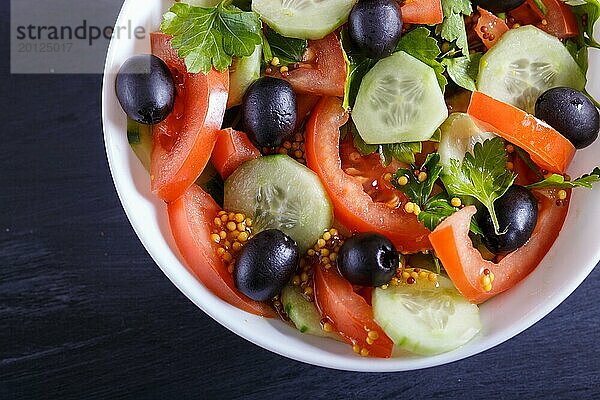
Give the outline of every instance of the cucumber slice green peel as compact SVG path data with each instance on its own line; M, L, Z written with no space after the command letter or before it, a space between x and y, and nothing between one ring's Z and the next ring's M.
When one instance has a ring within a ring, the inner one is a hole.
M288 285L282 290L281 299L285 312L300 332L316 336L331 338L337 340L341 340L340 336L334 333L323 331L321 324L321 316L314 302L310 302L303 297L298 287L292 285Z
M346 22L352 8L358 0L252 0L252 10L259 14L266 23L277 32L285 37L316 40L324 37Z
M364 77L361 83L352 113L353 120L362 139L368 144L382 144L428 141L448 116L448 112L443 94L437 80L435 72L432 68L401 50L378 62Z
M375 320L398 347L416 354L425 355L432 355L439 354L453 350L463 345L472 339L481 329L481 325L478 307L465 299L456 289L449 279L437 274L437 282L432 282L427 279L417 279L412 285L402 281L398 286L391 285L386 289L378 288L374 290L372 301Z
M139 160L147 171L150 171L151 154L153 145L152 126L141 124L129 118L127 120L127 136L130 146Z
M254 234L267 229L279 229L296 241L301 252L305 252L320 238L323 232L333 225L333 209L328 196L319 178L309 169L286 155L271 155L249 161L241 165L225 182L224 209L243 213L254 218Z
M241 104L244 95L249 86L260 77L262 56L262 45L257 45L254 52L249 57L234 58L229 70L230 72L230 86L229 95L227 103L227 109Z
M492 97L515 106L533 115L536 101L541 94L549 89L561 86L569 87L582 91L586 85L586 78L570 53L560 40L534 26L529 25L507 31L492 48L481 58L477 86L478 90Z

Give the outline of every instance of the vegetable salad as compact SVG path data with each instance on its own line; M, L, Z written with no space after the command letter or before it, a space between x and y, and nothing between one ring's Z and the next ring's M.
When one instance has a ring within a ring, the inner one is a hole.
M598 104L585 89L589 48L600 49L592 31L600 15L599 0L191 0L174 3L164 15L160 30L151 34L152 54L135 55L124 63L116 78L116 94L128 118L128 141L149 174L152 191L165 202L174 240L189 269L213 294L244 311L269 318L281 318L303 333L345 342L357 355L390 358L396 348L424 356L455 350L472 339L481 329L478 305L516 285L538 266L557 238L567 216L572 189L590 188L600 180L600 167L581 177L568 176L569 166L579 150L595 143L600 131Z

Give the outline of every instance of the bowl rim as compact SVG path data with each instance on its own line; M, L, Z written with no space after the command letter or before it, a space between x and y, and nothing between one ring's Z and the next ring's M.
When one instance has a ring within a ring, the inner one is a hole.
M484 352L520 334L546 316L570 296L592 271L600 259L600 246L598 246L587 264L565 284L559 294L548 299L533 313L528 314L500 332L486 337L475 345L467 344L460 349L451 352L429 357L379 359L357 357L352 361L331 352L331 357L324 358L296 349L289 345L275 345L266 338L243 329L243 324L230 321L218 314L212 307L220 302L232 308L207 290L198 294L198 287L204 287L200 282L185 282L164 262L163 258L154 248L143 232L143 227L135 218L135 211L126 198L125 189L126 183L123 177L116 172L115 157L111 148L111 136L106 123L109 114L107 105L111 98L109 92L113 92L112 102L116 100L109 72L114 63L115 50L119 44L119 38L111 38L107 53L103 74L101 95L102 99L101 112L105 150L111 176L119 199L131 226L144 247L158 267L177 288L182 293L199 308L224 327L244 339L276 354L312 365L340 370L362 372L396 372L423 369L455 362ZM121 23L129 12L136 0L124 0L116 24ZM171 248L174 254L178 252Z

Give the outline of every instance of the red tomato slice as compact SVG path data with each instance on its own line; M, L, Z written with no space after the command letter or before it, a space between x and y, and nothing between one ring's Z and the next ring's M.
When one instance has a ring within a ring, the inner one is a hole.
M364 191L377 203L383 203L387 205L391 208L397 208L407 200L406 196L397 190L388 182L384 179L386 174L393 174L400 168L409 168L408 164L402 164L394 160L390 165L386 167L382 165L379 153L362 156L355 147L353 141L353 135L349 132L339 145L339 151L341 162L341 167L343 171L361 183Z
M431 248L428 238L429 231L419 222L414 214L408 214L400 207L392 208L383 203L376 202L365 192L361 181L343 171L340 156L340 135L339 128L347 122L349 116L343 111L341 99L329 97L322 99L314 109L308 122L305 134L306 158L307 164L320 178L334 204L334 211L336 219L349 229L358 232L377 232L386 236L391 239L400 252L415 252Z
M474 92L467 112L475 119L479 121L484 128L496 133L508 141L517 145L529 153L533 161L539 166L547 171L564 174L575 154L576 149L571 142L551 127L533 116L511 105L494 99L480 92Z
M321 98L320 96L307 94L300 94L296 96L297 98L297 118L296 129L301 128L305 121L307 116L309 115Z
M217 140L211 157L211 161L223 179L227 179L242 163L260 157L261 153L252 143L246 134L242 132L236 131L230 128L218 132Z
M216 247L210 238L212 222L220 209L213 199L198 186L192 185L183 195L175 201L167 205L168 213L171 230L178 248L188 267L203 284L213 293L223 300L236 307L253 314L269 317L276 316L273 310L268 304L253 301L238 290L235 286L233 278L216 252Z
M534 192L538 200L539 213L537 225L530 239L524 246L505 257L497 264L483 259L478 250L473 247L469 234L470 221L477 209L472 206L467 207L449 217L432 232L430 239L436 253L449 276L463 296L475 303L481 303L502 292L509 289L522 280L538 266L557 238L566 218L568 210L568 205L557 205L556 191L552 190ZM491 291L484 291L482 280L485 268L494 274ZM569 202L569 197L564 201Z
M403 23L414 24L424 24L431 25L443 23L443 14L441 0L405 0L401 8Z
M535 12L527 1L520 6L512 10L507 13L508 18L507 19L511 28L514 24L525 25L538 25L541 21L541 13L537 7L535 7Z
M346 79L346 64L342 50L341 43L334 32L322 39L314 41L309 41L307 52L308 56L306 62L299 63L298 67L289 71L283 78L289 81L295 91L302 94L311 94L323 96L335 96L342 97L344 94ZM278 71L276 75L280 75Z
M577 20L570 6L560 0L540 0L546 8L545 16L536 4L534 0L527 0L527 2L516 9L509 12L509 18L513 18L515 22L523 25L530 24L538 26L541 29L561 39L579 36L579 28Z
M151 158L151 169L152 191L167 202L177 199L194 183L208 162L223 120L228 95L229 77L228 72L220 73L214 69L207 74L189 74L182 59L178 57L177 53L170 45L170 37L161 33L151 33L152 53L162 59L169 66L177 86L177 95L173 112L163 121L153 127L154 145Z
M477 34L488 49L492 47L509 28L505 22L490 12L478 6L478 10L480 15L475 29Z
M525 186L538 182L542 180L541 173L537 167L535 172L520 156L514 154L513 159L514 171L517 175L515 182L516 185Z
M327 269L320 264L315 268L314 283L315 300L322 316L330 320L335 329L347 343L353 346L357 345L358 350L366 349L369 355L382 358L389 358L392 352L393 342L374 321L372 308L367 303L364 298L354 292L351 284L345 279L333 268ZM372 345L367 342L368 335L371 330L377 332L377 338Z

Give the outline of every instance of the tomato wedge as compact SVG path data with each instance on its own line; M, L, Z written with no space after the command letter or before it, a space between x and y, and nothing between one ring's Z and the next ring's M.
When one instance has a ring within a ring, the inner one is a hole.
M309 115L321 98L320 96L307 94L300 94L296 96L297 98L297 118L296 129L300 129L304 123L308 115Z
M327 269L320 264L315 268L314 283L315 300L322 316L330 320L334 328L342 337L348 343L360 352L365 348L369 353L363 351L362 355L369 355L381 358L390 358L394 343L374 321L372 308L367 303L363 297L353 291L352 285L333 268ZM377 337L371 345L367 341L369 331L375 331L377 335L370 334Z
M401 7L402 17L404 23L413 24L424 24L431 25L443 23L443 14L441 0L406 0Z
M227 179L242 163L260 157L261 153L252 143L246 134L242 132L236 131L230 128L218 132L217 140L211 157L211 161L223 179Z
M235 287L233 277L229 272L216 252L216 247L210 239L210 227L214 218L221 209L208 194L199 187L193 184L178 200L168 204L167 210L171 229L177 246L188 267L203 284L213 293L223 300L236 307L253 314L269 317L275 317L273 309L267 304L254 301L243 294Z
M386 236L391 239L399 251L407 253L425 250L431 248L428 238L429 231L419 222L414 214L408 214L400 207L392 208L383 203L374 201L364 190L361 181L343 171L340 156L340 133L339 128L347 122L348 116L342 108L342 102L339 98L328 97L322 99L314 109L308 122L305 133L306 158L307 164L320 178L334 204L334 211L336 219L349 229L358 232L377 232Z
M576 150L572 143L553 128L529 114L513 106L495 99L480 92L474 92L467 112L485 128L496 133L508 141L517 145L529 153L533 161L539 166L547 171L564 174L573 158Z
M177 93L173 112L163 121L153 127L154 144L150 167L152 191L167 202L177 199L194 183L208 162L223 120L228 95L229 77L228 72L221 73L213 69L207 74L189 74L182 59L178 57L177 53L170 45L171 38L161 33L151 33L152 53L162 59L169 66L177 86Z
M288 80L295 91L301 94L312 94L322 96L335 96L342 97L344 94L346 78L346 65L340 41L334 32L322 39L314 41L309 41L308 45L306 61L298 64L298 68L293 69L286 73L282 78ZM279 72L275 73L280 76Z
M504 258L497 264L483 259L478 250L474 248L468 235L471 218L476 212L476 208L472 206L467 207L449 217L432 232L430 239L436 253L449 276L461 294L474 303L481 303L502 292L509 289L522 280L537 267L552 246L558 236L566 218L568 210L567 202L557 206L557 195L555 190L533 191L538 199L539 214L537 225L529 241L522 247ZM487 268L494 276L491 291L484 291L482 280ZM565 202L569 201L570 191Z
M492 47L509 28L507 24L501 19L496 16L492 13L478 6L478 10L480 15L475 29L477 34L488 49Z
M530 24L535 25L541 29L561 39L579 36L579 28L577 20L570 6L560 0L539 0L546 8L545 15L536 4L535 0L526 0L528 1L516 9L509 12L509 19L512 18L517 23L523 25Z

